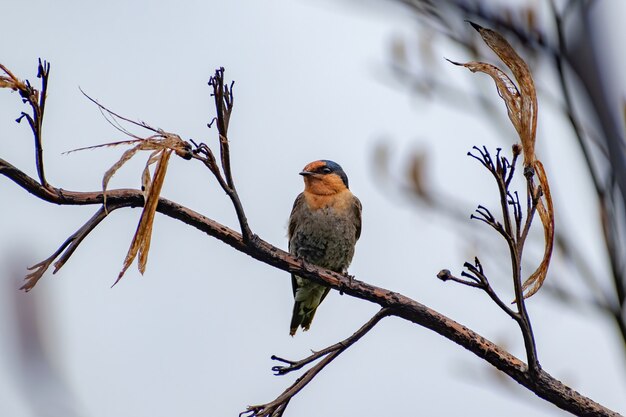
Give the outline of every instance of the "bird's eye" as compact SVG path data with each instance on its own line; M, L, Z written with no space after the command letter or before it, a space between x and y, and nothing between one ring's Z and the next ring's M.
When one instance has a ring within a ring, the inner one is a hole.
M333 171L328 167L324 167L321 169L322 173L327 174L331 173Z

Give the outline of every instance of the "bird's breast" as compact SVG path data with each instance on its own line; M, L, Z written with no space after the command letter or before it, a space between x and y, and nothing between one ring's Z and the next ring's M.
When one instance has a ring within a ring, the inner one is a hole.
M335 271L342 272L347 268L353 258L356 239L355 215L354 210L350 210L347 202L335 198L334 202L318 206L306 204L299 211L294 213L294 221L295 227L289 243L291 253L312 263ZM355 198L350 193L349 198Z
M314 212L325 209L331 209L334 213L341 214L349 210L354 201L354 197L348 189L346 189L340 193L328 194L318 194L305 191L304 193L304 201L305 205L310 211Z

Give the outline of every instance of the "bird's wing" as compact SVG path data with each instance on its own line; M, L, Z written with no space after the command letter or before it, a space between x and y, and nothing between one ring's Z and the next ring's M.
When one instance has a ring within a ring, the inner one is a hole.
M292 288L292 290L294 298L295 299L298 286L296 278L297 277L293 274L291 274Z
M354 223L356 231L356 240L358 240L361 234L362 216L362 205L359 199L355 196L354 197L353 207L354 213Z
M290 216L289 220L288 229L288 238L290 242L297 226L296 217L296 212L300 210L301 206L302 208L305 203L306 205L305 200L304 193L300 193L295 200Z
M296 198L290 215L288 227L288 232L289 248L290 254L292 250L291 243L291 239L294 235L297 224L296 217L297 219L296 213L302 208L305 203L304 198L304 194L300 193ZM292 290L295 298L296 292L298 287L295 275L291 274L292 282Z

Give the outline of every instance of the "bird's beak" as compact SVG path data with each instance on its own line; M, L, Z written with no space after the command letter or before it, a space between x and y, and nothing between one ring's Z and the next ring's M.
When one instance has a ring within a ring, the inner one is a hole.
M308 176L314 175L314 172L307 171L303 171L298 174L301 175L305 177Z

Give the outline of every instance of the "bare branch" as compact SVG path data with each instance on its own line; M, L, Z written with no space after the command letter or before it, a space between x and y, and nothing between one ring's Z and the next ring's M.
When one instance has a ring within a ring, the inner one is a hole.
M48 258L28 268L33 271L25 277L26 283L19 289L28 292L34 287L55 259L58 257L60 258L54 264L54 269L53 274L59 271L75 251L86 236L111 212L126 205L122 204L112 204L106 209L102 207L79 229L73 234Z
M320 362L303 375L301 384L296 383L278 399L259 410L248 410L254 413L266 410L273 416L282 415L290 399L301 389L322 369L349 346L360 338L384 316L393 315L432 330L471 351L538 395L563 409L579 415L617 416L618 414L579 394L552 377L540 368L527 347L529 362L528 366L498 346L462 325L404 295L357 280L307 263L253 235L248 227L240 202L234 187L229 184L229 153L227 135L220 135L220 145L222 164L226 179L222 181L240 219L241 234L187 208L163 198L156 199L156 211L183 222L216 238L262 262L285 271L327 286L351 296L380 305L383 309L354 335L338 345L320 358ZM0 173L34 195L51 203L67 205L104 204L104 192L74 192L52 187L46 183L39 183L6 161L0 159ZM116 207L132 207L145 205L142 191L121 189L107 192L108 203ZM193 157L202 160L219 179L216 161L208 147L201 144L196 146ZM63 243L72 252L84 237L105 217L99 212L75 234L77 244ZM475 281L484 285L488 282L478 261L468 268ZM230 114L222 109L221 114L218 106L218 128L227 128ZM497 170L484 146L483 150L477 149L489 170ZM232 89L225 88L221 101L227 110L232 105ZM524 334L531 334L529 321L522 320ZM280 370L286 373L288 368L298 366L298 362L286 362L291 365ZM519 270L520 257L514 260L514 270ZM503 161L498 160L501 174L505 173ZM508 216L504 224L506 231L511 226ZM508 193L501 193L506 208ZM518 305L523 306L523 297ZM215 76L224 74L218 71Z
M492 175L497 183L503 220L502 224L497 222L489 210L482 206L478 206L477 215L472 214L471 218L487 223L503 236L508 246L511 260L512 274L517 312L513 312L497 295L490 285L477 258L474 265L466 262L464 266L469 270L469 274L464 272L462 276L476 279L482 284L478 287L483 289L498 306L517 322L523 335L529 365L532 374L538 374L540 366L537 356L536 347L530 321L525 304L524 286L521 275L521 266L524 243L541 196L539 187L535 187L532 181L533 168L529 165L524 169L527 180L528 209L524 228L520 233L520 227L522 220L522 215L518 197L516 192L511 192L509 188L520 148L513 147L513 163L509 163L507 159L500 155L501 149L497 149L495 166L487 149L474 146L479 155L468 153L468 155L479 161ZM514 207L512 217L508 207ZM474 286L462 281L466 285Z
M444 282L448 281L452 281L471 287L483 289L484 285L479 279L474 276L462 273L462 276L469 279L469 280L461 278L455 276L447 269L443 269L437 274L437 278Z
M249 406L245 412L240 413L240 416L255 417L278 417L283 413L292 397L305 387L324 367L330 363L367 333L383 318L392 314L389 308L383 308L358 330L352 335L346 339L320 351L314 353L308 357L298 361L292 361L273 356L272 359L288 364L290 366L274 366L272 369L276 375L283 375L299 369L306 365L321 358L320 362L307 371L279 396L273 401L269 403L260 405Z
M19 79L9 70L4 65L0 64L0 71L4 72L6 76L0 75L0 88L10 88L19 92L23 103L27 103L31 107L32 115L22 111L20 115L16 120L19 124L22 119L26 119L32 132L34 137L35 159L37 171L40 183L45 187L49 186L45 178L43 158L42 134L43 118L45 109L48 81L50 68L50 64L39 59L37 77L41 79L41 91L34 88L27 79L23 81Z
M192 141L196 147L193 153L193 157L202 161L214 175L222 188L230 198L237 216L242 234L247 242L255 243L257 237L250 229L244 209L238 194L236 190L231 170L230 153L228 137L228 129L230 118L233 108L234 99L233 92L234 80L229 86L224 84L224 68L222 67L215 70L215 75L210 78L208 84L212 87L213 91L211 95L214 97L217 117L208 124L209 129L215 121L218 128L220 151L220 158L223 175L217 164L216 159L211 150L207 145L202 143L198 144Z
M462 346L503 372L519 383L560 408L578 415L620 416L614 412L571 389L541 369L536 376L532 377L526 365L497 345L462 325L412 299L398 293L382 288L309 264L270 244L259 238L254 246L249 245L239 233L198 213L166 199L160 197L157 211L167 216L181 221L203 232L260 261L277 268L326 285L336 290L342 290L344 294L371 302L390 309L390 314L427 328ZM103 192L77 192L44 187L40 184L4 160L0 159L0 174L12 180L18 185L39 198L54 204L75 205L103 204ZM107 191L107 201L111 204L121 204L125 206L135 207L143 205L143 195L139 190L119 189Z

